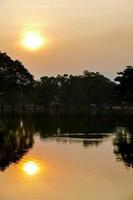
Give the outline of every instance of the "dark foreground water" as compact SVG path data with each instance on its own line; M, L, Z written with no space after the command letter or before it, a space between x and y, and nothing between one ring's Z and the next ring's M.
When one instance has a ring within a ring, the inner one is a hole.
M35 117L28 117L24 118L20 117L1 117L0 120L0 200L85 200L133 200L133 121L131 116L119 117L112 116L108 117L76 118L63 118L59 119L53 118L46 118L37 116Z

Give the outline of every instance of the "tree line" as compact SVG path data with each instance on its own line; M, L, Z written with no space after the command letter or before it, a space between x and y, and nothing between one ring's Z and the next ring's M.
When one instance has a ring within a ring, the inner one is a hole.
M91 104L100 105L111 105L123 103L132 104L133 98L133 66L127 66L122 72L118 72L116 77L113 82L108 78L98 72L90 72L87 70L83 71L83 75L69 75L67 74L48 77L49 76L44 76L36 81L33 76L24 66L21 62L17 60L13 60L5 53L0 53L0 104L4 104L8 105L13 104L21 104L50 105L55 104L72 106L79 105L83 105L87 106Z

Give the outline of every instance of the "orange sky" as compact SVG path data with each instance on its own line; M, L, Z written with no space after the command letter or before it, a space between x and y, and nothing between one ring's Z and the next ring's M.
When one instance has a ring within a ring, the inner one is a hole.
M54 75L66 73L80 74L83 70L87 69L91 71L99 71L112 78L116 72L122 70L127 65L133 65L133 58L132 54L133 50L133 1L131 0L77 0L30 0L23 0L22 2L17 0L0 0L0 23L1 27L0 40L1 47L0 48L2 52L7 52L12 58L21 60L23 63L30 71L37 78L44 75ZM24 48L20 45L20 41L22 38L22 33L30 29L40 32L48 42L40 50L34 51L30 51Z

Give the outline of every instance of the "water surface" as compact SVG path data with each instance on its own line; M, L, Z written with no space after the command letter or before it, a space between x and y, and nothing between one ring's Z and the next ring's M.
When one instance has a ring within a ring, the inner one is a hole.
M132 185L133 181L133 133L132 116L123 118L112 116L108 117L76 118L63 118L59 119L53 118L46 118L42 116L16 117L4 117L6 116L0 118L0 186L0 200L41 200L46 199L51 200L55 199L62 200L108 200L133 200L133 189Z

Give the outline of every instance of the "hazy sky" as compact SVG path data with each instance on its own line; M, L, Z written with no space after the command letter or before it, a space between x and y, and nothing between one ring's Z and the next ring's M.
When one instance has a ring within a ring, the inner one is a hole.
M12 58L21 60L26 67L37 77L45 75L54 75L66 73L80 74L83 70L87 69L91 71L99 71L108 76L113 77L117 71L121 71L127 65L133 65L133 0L54 0L21 0L0 0L0 43L1 47L0 48L2 52L7 52ZM47 44L41 49L33 52L22 47L19 42L22 38L22 33L29 29L36 31L39 31L47 40Z

